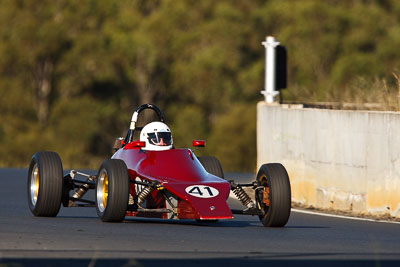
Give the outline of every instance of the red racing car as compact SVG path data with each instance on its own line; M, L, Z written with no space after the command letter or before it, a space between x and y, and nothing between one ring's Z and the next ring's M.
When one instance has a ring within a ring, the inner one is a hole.
M126 216L147 217L170 219L192 219L200 221L213 221L233 218L233 214L257 215L264 226L283 227L289 219L291 207L291 193L289 177L283 165L275 163L261 165L254 182L247 184L240 184L225 180L221 165L217 158L209 156L197 157L191 149L174 147L170 128L165 124L162 111L153 104L143 104L133 114L129 130L125 138L119 138L114 146L115 152L111 159L104 160L100 167L97 175L90 175L73 170L64 176L61 159L56 152L42 151L34 154L29 167L27 192L30 211L36 216L57 216L61 205L65 207L96 207L98 215L103 222L121 222ZM152 109L157 115L159 119L140 128L136 124L138 117L144 109ZM231 190L245 207L239 210L231 210L226 202ZM82 198L89 189L95 189L95 199L91 200ZM193 140L193 147L204 147L205 141ZM244 189L246 187L254 190L254 201ZM78 179L78 175L86 179ZM140 139L134 140L137 135Z

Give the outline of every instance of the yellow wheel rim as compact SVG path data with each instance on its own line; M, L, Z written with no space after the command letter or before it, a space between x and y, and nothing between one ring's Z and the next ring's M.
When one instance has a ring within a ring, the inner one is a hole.
M104 169L103 171L98 178L97 193L97 205L100 212L104 212L105 209L107 205L108 197L108 178L107 174Z

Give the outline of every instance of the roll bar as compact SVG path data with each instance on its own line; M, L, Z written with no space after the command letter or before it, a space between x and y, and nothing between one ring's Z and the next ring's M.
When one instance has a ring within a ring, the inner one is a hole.
M139 114L144 110L146 109L150 109L154 111L157 115L160 121L164 123L164 116L160 108L153 104L148 103L150 104L144 104L138 107L134 112L132 116L130 126L124 141L125 144L129 143L133 140L133 136L135 132L135 131L139 130L138 131L142 130L143 127L137 127L136 125L138 118Z

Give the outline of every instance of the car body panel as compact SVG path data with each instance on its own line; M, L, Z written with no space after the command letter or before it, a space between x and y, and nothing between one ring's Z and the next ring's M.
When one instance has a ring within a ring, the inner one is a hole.
M111 158L123 160L127 164L129 176L131 180L152 181L156 181L162 185L166 190L177 198L178 202L178 218L213 220L218 219L229 219L233 218L232 213L226 202L230 191L230 184L225 180L208 173L190 149L174 149L163 151L155 151L143 150L129 143L115 153ZM151 199L146 203L146 207L151 208L165 208L166 204L165 201L159 201L163 197L153 191ZM141 216L137 213L128 213L128 215L135 216ZM136 195L136 190L131 190L131 195Z

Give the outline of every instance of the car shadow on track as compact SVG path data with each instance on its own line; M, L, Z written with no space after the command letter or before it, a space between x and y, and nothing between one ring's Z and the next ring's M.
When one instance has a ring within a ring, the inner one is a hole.
M129 218L129 217L124 220L125 223L135 223L158 224L164 224L187 225L195 226L210 227L245 227L254 226L258 224L250 221L237 221L233 220L215 221L200 221L185 219L176 220L170 219L145 218L136 217L136 218L133 217Z
M288 225L290 226L285 226L285 228L300 229L329 229L332 227L322 226L302 226Z
M257 221L237 220L210 221L199 221L187 219L175 220L171 219L151 218L139 217L126 217L123 223L138 223L149 224L182 225L186 225L206 227L223 227L225 228L230 227L234 228L253 227L263 227L261 223ZM287 225L282 228L291 229L327 229L332 227L323 226L301 225ZM100 221L99 217L93 216L79 216L63 215L61 216L57 216L58 218L71 219L78 219L85 220L90 219ZM276 229L282 229L281 227Z
M258 226L262 226L260 223L252 221L237 221L233 220L213 221L199 221L188 219L180 219L178 220L170 219L152 218L140 217L126 217L122 223L133 223L154 224L187 225L207 227L241 227ZM99 218L95 216L85 216L65 215L61 215L56 218L71 219L78 219L83 220L92 219L101 222Z
M100 219L96 216L84 216L86 215L82 216L78 215L77 216L73 215L60 215L62 216L57 216L57 218L73 219L94 219L98 220Z

